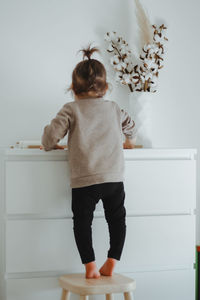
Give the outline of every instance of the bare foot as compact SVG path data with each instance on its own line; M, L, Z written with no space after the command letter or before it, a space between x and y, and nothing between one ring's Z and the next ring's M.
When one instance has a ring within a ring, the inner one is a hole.
M100 274L97 268L95 261L87 263L85 265L86 270L85 277L88 278L99 278L100 276Z
M99 269L101 275L108 276L112 276L113 272L114 269L116 264L117 260L112 258L107 258L106 262L104 264L100 269L100 271Z

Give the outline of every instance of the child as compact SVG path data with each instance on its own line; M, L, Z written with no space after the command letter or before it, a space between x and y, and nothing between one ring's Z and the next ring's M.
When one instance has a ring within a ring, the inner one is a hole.
M73 227L75 240L82 262L85 266L86 271L85 278L97 278L101 275L108 276L112 276L117 260L120 260L126 233L126 222L125 224L126 211L124 205L125 196L124 185L124 163L123 148L134 148L134 144L136 137L136 131L134 122L125 110L121 109L116 102L103 99L108 88L108 84L106 80L106 71L102 63L95 59L91 59L91 55L99 49L89 47L83 50L83 61L79 62L73 71L71 88L75 97L75 101L66 103L57 114L50 124L45 127L42 138L42 144L45 151L56 149L63 149L63 147L57 144L68 132L68 145L70 176L70 185L72 189L72 199ZM95 262L95 256L92 244L92 233L91 228L95 206L101 198L102 199L106 220L108 224L110 239L110 248L107 255L107 259L99 271ZM123 133L126 138L123 145Z

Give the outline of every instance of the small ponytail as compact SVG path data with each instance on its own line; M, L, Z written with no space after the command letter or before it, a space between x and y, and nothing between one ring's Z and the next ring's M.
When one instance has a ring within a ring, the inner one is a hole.
M91 44L86 48L82 48L84 49L79 50L79 52L83 52L83 61L85 57L89 58L87 59L90 60L92 55L93 55L94 52L100 52L98 48L96 47L92 47L91 49Z

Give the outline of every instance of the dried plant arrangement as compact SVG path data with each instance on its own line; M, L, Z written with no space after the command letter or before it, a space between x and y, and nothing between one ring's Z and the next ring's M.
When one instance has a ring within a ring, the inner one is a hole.
M158 79L159 71L163 66L163 61L165 49L165 43L168 39L164 36L164 32L167 28L162 24L161 26L151 25L154 29L153 36L153 43L144 45L140 57L141 64L134 65L132 61L132 53L129 48L128 44L122 37L118 37L116 32L107 32L105 36L105 40L109 43L107 50L108 52L113 54L110 61L116 71L116 75L115 79L116 81L128 86L131 92L135 91L139 91L156 92L156 90Z
M148 18L143 9L139 1L140 0L135 0L136 6L136 15L138 20L138 24L140 31L141 38L144 45L142 48L142 52L139 57L139 63L134 66L133 59L133 54L129 47L128 43L114 31L112 32L107 32L104 39L108 42L108 46L107 51L113 54L110 60L112 65L116 71L116 75L115 80L120 83L128 86L131 92L138 91L152 92L156 92L157 85L158 81L159 70L163 67L163 62L165 50L165 42L169 40L165 37L165 32L167 28L163 23L161 26L151 25Z

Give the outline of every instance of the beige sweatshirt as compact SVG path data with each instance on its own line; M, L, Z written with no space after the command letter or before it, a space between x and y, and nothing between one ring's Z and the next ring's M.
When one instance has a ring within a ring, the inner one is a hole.
M52 150L59 141L68 133L68 145L70 176L70 184L71 188L87 186L100 183L109 182L118 182L124 180L124 172L125 166L123 148L123 134L128 138L136 138L136 132L135 123L125 110L120 108L116 102L99 98L88 98L65 103L49 125L45 126L41 141L45 151Z

